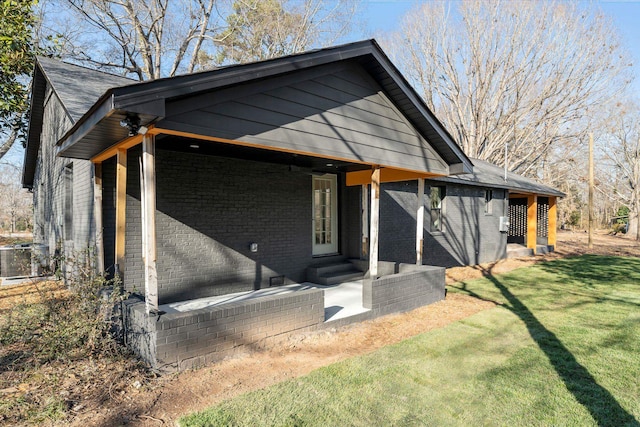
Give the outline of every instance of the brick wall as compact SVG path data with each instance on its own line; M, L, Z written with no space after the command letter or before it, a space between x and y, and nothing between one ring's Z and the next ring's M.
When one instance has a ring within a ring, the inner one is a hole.
M116 195L115 191L116 169L115 157L102 162L102 177L103 187L102 202L103 224L103 235L104 261L105 271L110 275L114 273L115 257L115 216L116 210L115 203Z
M446 184L446 195L443 206L443 220L444 228L442 232L431 232L429 204L430 185L441 186L445 183L425 181L425 207L423 264L449 267L459 265L472 265L504 258L506 254L506 233L499 232L499 216L504 215L506 202L504 190L493 189L493 207L491 216L484 213L484 188ZM380 235L379 240L381 260L409 263L415 262L415 248L417 197L417 180L405 182L382 184L380 204Z
M305 269L312 261L311 234L311 175L289 171L287 166L171 151L158 149L156 157L157 185L157 257L159 301L162 303L257 289L268 287L272 277L285 276L285 283L305 281ZM143 293L144 287L141 248L139 173L134 165L138 164L139 149L131 149L128 160L126 250L125 279L127 289ZM252 242L258 243L258 253L251 253L249 247Z
M365 279L363 285L363 306L372 310L375 316L396 312L404 312L445 299L445 268L441 267L400 264L398 273L381 277L377 279Z
M295 333L314 330L324 321L324 290L313 289L282 295L265 297L185 312L164 314L158 319L146 317L144 302L129 300L126 307L127 341L136 353L142 356L144 360L155 368L181 370L199 367L222 359L228 356L261 348L267 348Z

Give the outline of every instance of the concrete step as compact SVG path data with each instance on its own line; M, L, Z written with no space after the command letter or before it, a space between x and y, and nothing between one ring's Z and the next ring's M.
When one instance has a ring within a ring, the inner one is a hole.
M552 245L537 245L536 252L538 254L547 254L554 251L554 246Z
M360 271L354 270L350 271L345 271L337 272L327 275L323 275L318 277L318 284L323 285L333 285L349 281L364 279L364 273Z
M530 256L534 255L533 249L527 248L526 246L513 244L509 244L507 247L507 258L517 258Z
M307 268L306 271L307 280L313 283L325 285L330 285L345 282L343 281L355 280L363 277L364 273L356 268L353 264L347 261L343 261L312 266Z
M342 263L338 263L318 266L314 267L309 267L315 270L318 276L322 276L329 275L333 273L337 273L351 270L355 270L354 266L348 262L344 262Z

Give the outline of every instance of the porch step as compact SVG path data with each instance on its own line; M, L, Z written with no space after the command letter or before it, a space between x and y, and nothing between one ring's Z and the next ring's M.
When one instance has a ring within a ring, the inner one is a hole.
M552 245L537 245L536 252L538 254L547 254L554 251L554 246Z
M530 256L534 255L533 249L527 248L526 246L517 244L507 244L507 258L517 258Z
M322 285L332 285L342 283L347 281L363 279L364 273L356 268L351 262L339 262L337 263L331 263L313 266L307 268L307 280L310 282Z

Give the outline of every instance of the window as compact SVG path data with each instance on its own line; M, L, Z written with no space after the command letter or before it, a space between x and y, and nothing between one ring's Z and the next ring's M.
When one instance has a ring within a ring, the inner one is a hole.
M434 187L436 186L430 188L430 213L431 217L430 226L430 231L443 231L443 203L445 196L445 187Z
M492 213L492 209L493 191L491 190L485 190L484 193L484 198L485 202L484 207L484 211L485 215L491 215Z
M73 165L71 164L66 166L64 170L64 240L73 240Z

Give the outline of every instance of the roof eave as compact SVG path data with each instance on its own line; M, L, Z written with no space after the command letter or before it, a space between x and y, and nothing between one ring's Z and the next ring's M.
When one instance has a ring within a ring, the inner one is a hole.
M32 79L32 87L29 111L29 115L30 119L25 148L22 171L22 184L23 188L32 189L35 174L36 164L40 142L40 136L42 129L42 118L46 81L44 74L36 59Z
M115 111L114 104L114 96L111 89L94 104L94 105L58 142L58 154L62 153L82 139L93 130L95 126L112 115Z

